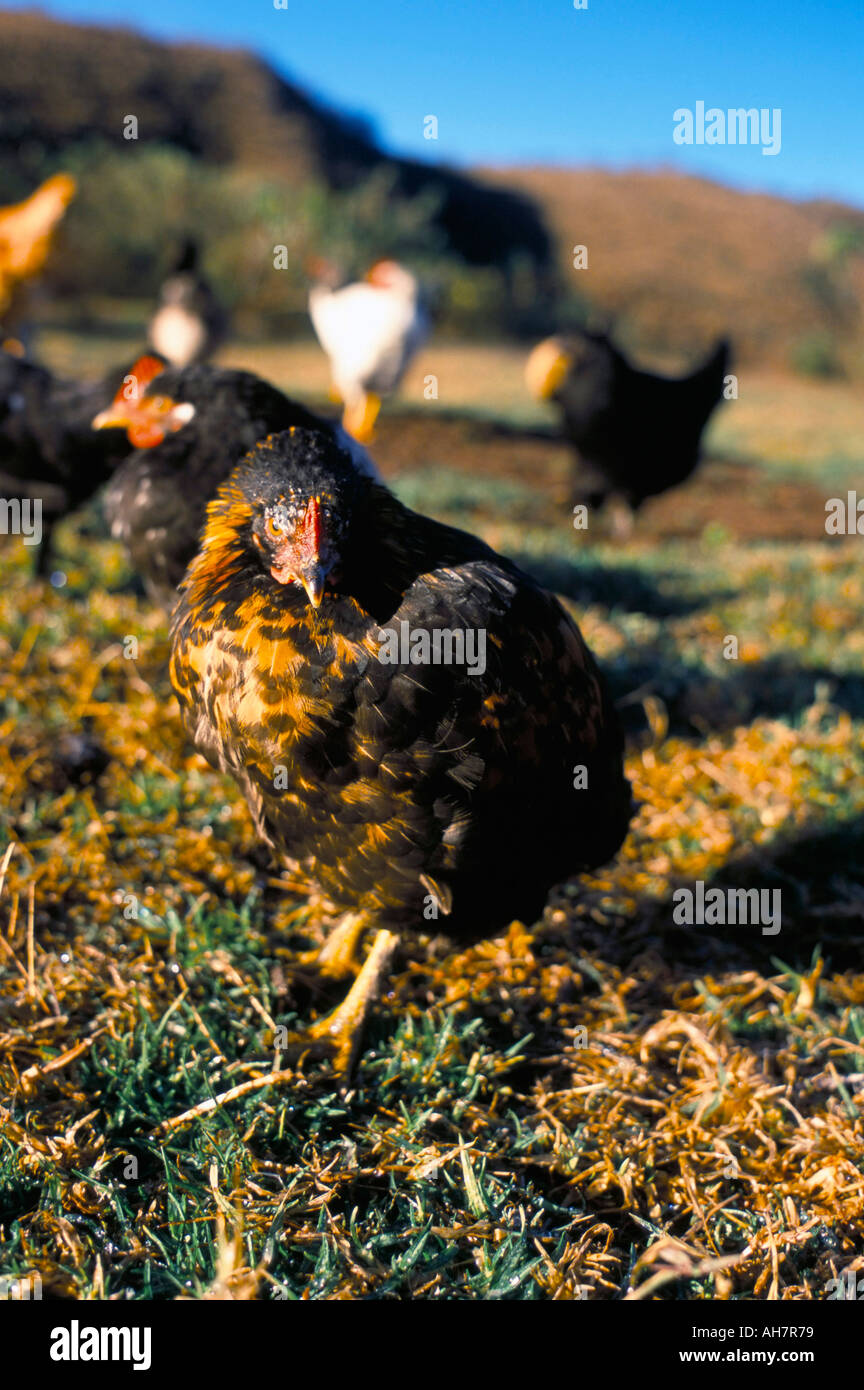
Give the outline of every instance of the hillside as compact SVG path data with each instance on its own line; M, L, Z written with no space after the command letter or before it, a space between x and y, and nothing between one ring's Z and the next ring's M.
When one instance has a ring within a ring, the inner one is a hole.
M852 364L863 349L861 307L864 302L864 211L824 202L795 202L764 194L751 194L672 172L615 172L592 169L512 168L483 172L504 186L516 188L537 201L558 241L560 266L569 283L617 320L618 331L635 344L673 352L698 350L717 334L729 332L747 357L783 361L792 348L822 338ZM581 244L588 246L588 269L572 270L570 247Z
M532 203L500 186L491 189L455 171L392 157L382 150L362 125L328 109L249 52L188 44L163 44L129 30L62 23L36 11L0 13L0 201L21 195L44 174L45 160L64 155L70 146L101 139L124 150L123 123L129 113L138 117L138 144L173 146L211 164L257 170L294 187L315 179L336 190L351 187L385 164L393 172L397 192L410 196L431 188L441 197L438 219L451 248L471 264L505 264L512 255L525 254L541 267L549 258L550 246L542 221Z

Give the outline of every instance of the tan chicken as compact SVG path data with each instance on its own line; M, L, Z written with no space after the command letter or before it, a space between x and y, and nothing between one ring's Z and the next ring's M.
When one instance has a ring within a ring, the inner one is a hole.
M14 319L16 290L41 272L50 251L54 233L76 191L76 181L68 174L58 173L45 181L24 201L0 209L0 321L7 329Z

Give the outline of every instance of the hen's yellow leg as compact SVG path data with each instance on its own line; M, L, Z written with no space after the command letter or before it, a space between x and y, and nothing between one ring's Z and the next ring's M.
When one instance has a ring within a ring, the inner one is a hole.
M349 1073L357 1052L365 1023L372 1006L380 994L382 981L387 971L398 940L397 935L386 929L380 929L377 933L369 954L344 1001L332 1012L312 1025L308 1032L310 1038L331 1043L334 1049L334 1069L341 1073Z
M361 963L357 958L357 950L362 934L369 924L368 919L361 913L346 913L329 933L323 945L316 951L305 952L299 958L302 965L314 965L320 975L328 979L341 980L357 974L361 968Z

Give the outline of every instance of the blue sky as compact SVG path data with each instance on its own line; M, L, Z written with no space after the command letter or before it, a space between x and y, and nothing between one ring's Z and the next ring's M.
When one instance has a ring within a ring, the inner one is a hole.
M65 17L134 26L154 35L254 48L300 85L342 108L370 119L380 140L393 151L464 165L520 163L591 164L615 167L675 167L739 186L801 197L830 196L864 206L864 77L864 3L860 0L720 0L712 5L702 0L587 0L587 9L576 11L572 0L287 0L285 10L268 0L160 0L131 8L117 0L51 0L42 8ZM672 140L674 110L701 102L708 107L781 108L782 146L773 158L756 147L722 145L678 146ZM433 113L438 119L438 142L423 140L423 118Z

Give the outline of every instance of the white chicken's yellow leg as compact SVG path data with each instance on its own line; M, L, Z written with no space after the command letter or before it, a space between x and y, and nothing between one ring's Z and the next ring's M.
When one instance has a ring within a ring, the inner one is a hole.
M386 929L380 929L377 933L367 959L344 1001L333 1011L312 1025L307 1032L311 1039L333 1043L334 1050L333 1067L338 1073L350 1073L370 1010L380 993L383 978L388 968L398 941L397 935Z
M376 421L381 408L381 399L377 394L364 392L360 397L346 404L343 414L342 424L346 431L360 443L368 443L372 438Z

